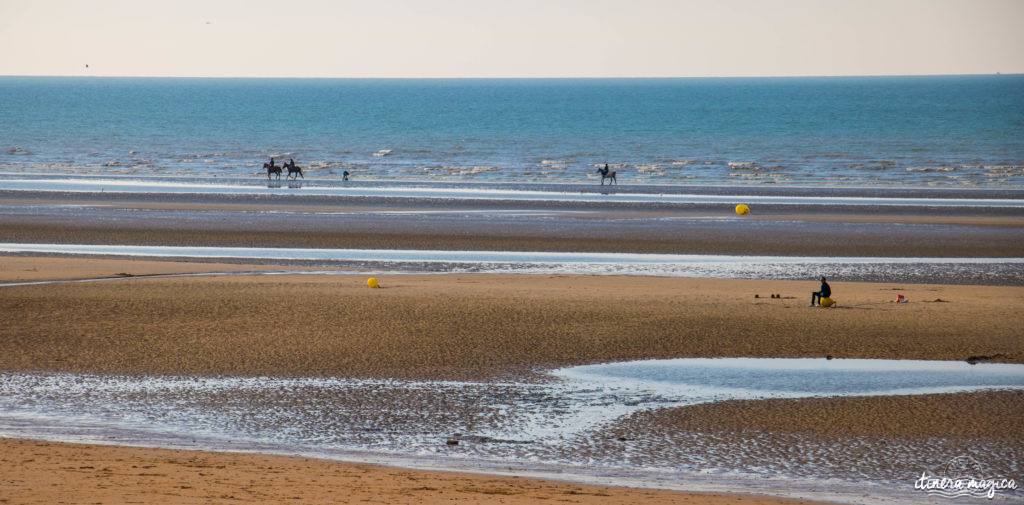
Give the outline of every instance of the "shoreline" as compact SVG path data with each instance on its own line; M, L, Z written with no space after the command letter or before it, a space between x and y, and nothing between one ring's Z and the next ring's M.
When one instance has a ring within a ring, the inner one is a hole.
M585 192L601 192L613 190L625 193L643 193L652 194L675 193L715 195L756 194L779 196L801 196L824 195L843 197L876 197L923 198L938 196L944 198L1024 198L1024 187L1012 184L912 184L888 182L872 183L861 181L797 181L733 180L713 182L687 180L677 181L624 181L622 185L600 185L600 177L568 181L475 180L457 177L434 177L429 175L392 177L363 177L343 181L341 174L322 176L311 171L311 178L291 182L308 183L312 186L336 187L349 186L370 188L379 187L461 188L484 188L502 191ZM197 173L181 174L134 174L121 172L95 173L82 168L78 172L56 171L34 172L16 169L0 175L0 186L4 180L60 181L147 181L159 183L187 183L201 185L259 186L281 182L283 187L289 182L285 179L268 181L265 171L254 165L251 174L212 175ZM12 190L0 188L0 195ZM52 191L38 191L42 193L56 193Z

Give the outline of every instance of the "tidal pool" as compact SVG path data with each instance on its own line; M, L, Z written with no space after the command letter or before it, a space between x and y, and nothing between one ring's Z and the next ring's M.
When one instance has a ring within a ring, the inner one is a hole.
M863 490L863 474L844 477L829 469L842 465L843 448L821 447L812 463L789 476L784 455L723 457L710 469L702 451L726 451L695 433L693 443L665 445L656 440L637 442L628 454L607 452L603 429L638 411L725 400L870 395L902 395L1024 388L1024 365L926 361L726 358L657 360L578 366L551 371L549 381L492 383L330 378L143 376L13 372L0 372L0 436L77 442L269 452L420 467L551 475L578 480L609 480L626 484L713 490L724 480L758 491L769 481L773 489L803 489L798 478L818 477ZM874 454L880 457L915 449L888 442ZM1018 458L1014 448L998 457ZM740 445L766 443L750 437ZM879 497L892 489L881 486Z

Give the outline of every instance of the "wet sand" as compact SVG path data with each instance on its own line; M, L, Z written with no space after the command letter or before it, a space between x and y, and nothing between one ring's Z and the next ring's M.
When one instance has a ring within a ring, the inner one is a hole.
M547 503L622 504L793 505L814 502L742 495L714 495L579 484L524 478L410 470L291 457L240 453L220 453L72 444L0 439L0 502L24 504L108 504L151 503L171 504L290 503L319 504L370 503L404 504L477 503L528 504Z
M640 412L619 421L591 449L609 459L628 458L641 465L647 455L688 446L673 459L691 463L697 453L701 467L757 467L767 474L780 473L818 480L829 478L844 479L859 475L865 482L886 482L909 489L923 471L939 476L951 458L969 454L984 465L985 478L1019 478L1024 455L1024 390L899 396L790 399L736 400Z
M119 260L84 258L40 258L9 256L0 256L0 284L62 280L111 279L144 276L163 275L196 274L215 272L230 273L268 271L275 269L267 266L220 263L203 263L151 261L132 259ZM293 270L303 270L301 267Z
M607 203L554 205L549 202L384 200L367 203L342 199L281 199L252 196L225 198L175 195L133 196L128 199L89 194L54 200L59 195L27 193L0 198L0 236L6 242L220 246L542 251L835 256L950 257L1024 257L1024 217L1015 209L991 215L967 209L891 208L883 211L869 206L856 210L819 206L810 208L756 207L753 214L739 218L728 205L660 208L655 205L624 206Z
M780 433L808 433L835 436L944 437L967 439L995 439L1014 444L1024 444L1024 389L992 392L870 397L845 397L798 399L734 400L638 413L622 424L631 427L618 432L617 436L628 436L630 430L660 430L667 429L715 432L756 431Z

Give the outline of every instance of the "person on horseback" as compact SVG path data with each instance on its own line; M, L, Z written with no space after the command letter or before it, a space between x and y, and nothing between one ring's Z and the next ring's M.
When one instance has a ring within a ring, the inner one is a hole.
M277 176L279 180L281 172L281 167L276 166L275 161L272 157L269 163L264 163L263 166L267 173L268 180L270 179L272 174Z
M304 175L301 168L296 165L293 159L290 159L285 165L286 170L287 168L289 178L294 178L296 179L301 176L304 180Z
M601 184L603 187L605 179L610 179L612 184L617 184L616 171L610 171L608 164L606 163L603 168L599 168L597 171L601 176Z

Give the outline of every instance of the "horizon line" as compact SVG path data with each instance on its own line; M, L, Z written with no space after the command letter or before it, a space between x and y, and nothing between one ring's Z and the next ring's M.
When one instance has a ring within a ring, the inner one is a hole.
M834 78L857 77L942 77L965 76L993 76L997 75L1014 76L1024 75L1024 71L1019 72L966 73L878 74L803 74L781 75L725 75L679 76L499 76L405 76L401 77L391 76L216 76L182 75L80 74L0 74L0 77L28 77L49 78L72 77L98 78L205 79L253 79L282 80L293 79L354 80L571 80L597 80L662 79L666 80L679 79L774 79L797 78Z

